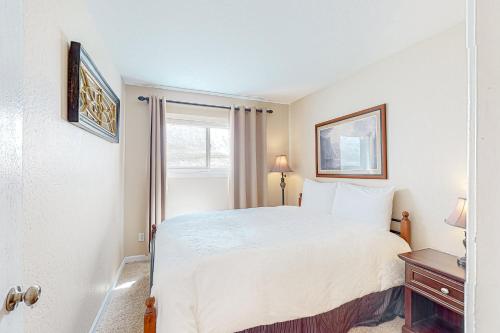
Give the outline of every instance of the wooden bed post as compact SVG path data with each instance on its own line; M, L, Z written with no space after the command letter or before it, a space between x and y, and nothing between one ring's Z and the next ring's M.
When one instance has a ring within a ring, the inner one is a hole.
M157 229L156 223L155 225L154 223L151 227L151 238L152 240L155 236Z
M411 247L411 222L409 219L409 214L406 210L402 212L402 217L400 227L400 235Z
M144 333L156 333L156 324L157 314L155 306L155 298L153 297L148 297L145 302L146 306L146 310L144 316Z
M155 305L155 297L148 297L145 302L146 306L146 310L144 314L144 333L156 333L156 329L157 311ZM150 289L152 286L154 269L155 247L155 241L157 229L156 223L151 226L150 252Z

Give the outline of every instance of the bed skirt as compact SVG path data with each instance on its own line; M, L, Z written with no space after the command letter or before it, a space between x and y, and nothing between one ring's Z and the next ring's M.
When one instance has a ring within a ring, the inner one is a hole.
M352 328L358 326L374 326L393 319L397 316L403 317L404 313L404 288L400 286L380 292L373 293L346 303L335 309L315 316L251 328L238 332L239 333L346 333Z

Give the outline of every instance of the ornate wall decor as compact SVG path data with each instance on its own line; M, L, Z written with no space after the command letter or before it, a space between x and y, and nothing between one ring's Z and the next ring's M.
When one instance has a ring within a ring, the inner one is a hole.
M345 178L382 179L387 179L387 147L386 124L386 105L384 104L324 122L315 125L316 133L315 138L316 148L316 177Z
M80 43L72 41L70 47L68 65L68 121L111 142L119 142L119 127L120 101L100 73Z

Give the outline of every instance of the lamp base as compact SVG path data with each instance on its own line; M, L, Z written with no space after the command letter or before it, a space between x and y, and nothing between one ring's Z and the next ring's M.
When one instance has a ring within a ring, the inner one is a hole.
M465 268L466 266L466 257L464 256L465 257L458 258L457 261L458 266L463 267Z
M458 266L465 268L466 266L466 254L465 252L465 256L462 257L457 259L457 262ZM464 236L463 243L465 250L466 248L466 231L464 231Z
M281 180L280 185L282 192L282 205L285 205L285 196L284 191L286 186L285 179L286 176L282 171L281 176Z

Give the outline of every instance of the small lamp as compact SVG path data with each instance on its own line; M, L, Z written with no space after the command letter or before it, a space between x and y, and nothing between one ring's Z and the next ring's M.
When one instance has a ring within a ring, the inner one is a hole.
M449 225L465 229L466 228L467 212L466 198L458 198L457 204L455 208L450 215L445 221ZM466 267L466 256L457 259L458 265L462 267ZM464 237L463 243L466 248L466 240Z
M276 157L275 163L272 169L271 168L271 172L280 172L281 174L281 180L280 185L282 192L282 205L286 204L285 203L284 194L284 190L286 185L285 180L286 175L283 173L288 172L292 172L293 170L289 167L286 155L280 155Z

